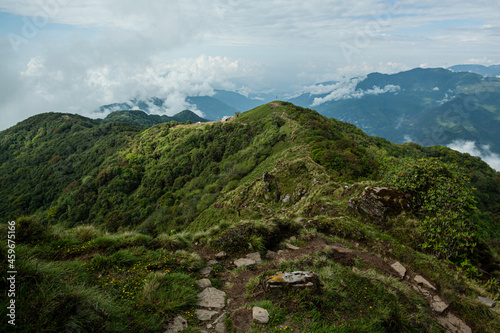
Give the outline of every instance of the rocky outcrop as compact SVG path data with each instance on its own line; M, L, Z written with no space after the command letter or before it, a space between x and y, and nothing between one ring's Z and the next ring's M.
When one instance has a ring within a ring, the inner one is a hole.
M385 187L367 187L361 194L360 198L350 199L348 205L348 207L361 214L365 214L372 217L379 218L385 218L389 216L397 215L406 210L410 210L410 206L408 202L406 194L398 190Z

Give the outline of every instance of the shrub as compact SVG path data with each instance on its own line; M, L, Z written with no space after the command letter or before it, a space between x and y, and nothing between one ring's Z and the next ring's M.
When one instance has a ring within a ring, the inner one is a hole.
M421 218L420 232L424 240L421 248L434 254L438 257L453 259L466 258L476 245L474 241L475 235L475 224L471 217L471 213L476 209L473 194L474 189L469 186L470 179L466 175L465 170L454 164L445 164L434 158L414 159L388 159L384 178L387 185L398 189L410 195L410 202L415 214Z
M27 243L31 243L43 240L45 237L47 230L46 226L43 225L41 221L33 217L20 217L16 222L16 237L17 241Z

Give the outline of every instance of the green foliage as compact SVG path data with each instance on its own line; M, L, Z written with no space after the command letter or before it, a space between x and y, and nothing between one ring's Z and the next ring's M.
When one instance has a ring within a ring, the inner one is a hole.
M421 217L421 224L420 231L424 241L422 248L433 253L439 257L457 259L463 257L467 257L476 245L475 240L475 223L470 217L476 208L473 193L474 189L469 186L470 179L466 176L466 172L456 165L443 163L436 159L390 159L387 163L384 180L387 185L398 189L408 194L410 202L415 213Z
M16 240L21 243L33 243L42 241L46 238L47 234L47 227L39 220L34 217L20 217L16 222Z

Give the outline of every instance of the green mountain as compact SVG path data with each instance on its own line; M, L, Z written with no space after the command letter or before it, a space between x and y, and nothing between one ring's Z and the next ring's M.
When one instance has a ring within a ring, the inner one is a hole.
M51 113L34 116L0 133L0 212L4 219L0 227L5 236L15 223L15 262L11 258L7 242L1 242L0 260L16 269L16 327L18 331L133 332L164 332L176 317L183 316L191 333L206 330L208 324L231 331L390 332L443 332L453 321L476 331L492 332L500 330L499 315L478 300L478 296L498 299L499 247L500 175L479 159L439 146L425 148L412 143L400 145L367 134L350 124L325 117L312 110L277 101L245 112L224 122L185 124L170 121L146 128L122 122L104 122L75 115ZM279 271L313 271L312 286L273 288L268 285L280 279ZM269 312L269 324L253 323L251 309L257 306ZM200 299L208 292L218 296L222 304L209 308L215 312L199 312L207 305ZM263 263L253 262L252 266L235 268L235 260L250 254L264 258ZM7 317L9 298L0 299L2 317ZM206 275L213 289L205 289L196 282ZM4 278L0 283L7 291L9 282ZM2 331L10 328L4 319Z
M412 70L390 75L377 73L369 74L365 79L354 79L348 82L332 84L329 92L318 94L305 93L289 101L305 107L313 107L321 114L354 124L370 135L383 137L393 142L400 143L411 141L426 145L447 145L458 139L471 139L479 145L488 145L493 152L500 153L500 141L493 128L500 128L500 78L486 78L479 74L467 72L453 72L442 68L428 69L417 68Z
M200 122L207 122L207 121L189 110L185 110L171 117L163 115L157 115L147 114L146 112L138 110L125 110L123 111L115 111L111 113L103 119L103 123L116 122L124 122L133 125L139 126L150 127L162 123L174 121L181 122L185 122L189 121L193 123Z
M462 65L457 65L447 68L455 72L471 72L479 74L484 76L495 77L499 76L500 74L500 65L493 65L487 66L479 65L466 64Z

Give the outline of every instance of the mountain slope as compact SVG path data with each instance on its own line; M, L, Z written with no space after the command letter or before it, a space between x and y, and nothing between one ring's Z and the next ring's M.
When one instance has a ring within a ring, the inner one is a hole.
M18 322L23 331L64 330L119 332L163 331L178 314L185 317L191 331L206 329L207 321L195 319L200 288L195 281L202 278L201 269L222 249L228 257L211 263L208 276L213 287L235 296L225 307L227 329L253 323L246 310L258 305L270 311L269 326L253 326L256 330L271 331L280 325L295 331L390 331L443 332L440 321L450 313L478 332L500 330L499 316L477 301L477 295L495 297L498 262L494 256L500 232L494 221L500 204L500 175L478 159L443 147L424 148L415 144L396 145L382 138L370 137L354 126L278 100L256 108L224 122L193 124L164 123L146 128L117 122L105 124L73 115L47 114L34 117L0 133L1 214L16 223L16 262L20 284ZM359 212L356 203L363 199L364 190L387 184L406 192L412 206L382 219ZM314 271L323 287L266 291L260 289L268 276L282 270ZM234 260L254 251L265 257L267 250L284 250L298 246L300 250L287 250L251 269L234 268ZM431 309L433 302L417 289L418 274L437 287L429 295L441 298L449 307L443 315ZM407 268L408 279L401 280L389 265L397 262ZM49 191L47 197L32 200L38 182ZM7 264L7 247L1 245L0 259ZM452 227L441 232L440 220L448 221ZM7 300L1 301L5 313ZM0 226L7 233L4 221Z
M126 111L115 111L111 113L102 120L104 123L115 122L124 122L132 125L148 127L156 125L162 123L173 121L182 122L205 122L207 121L189 110L185 110L171 117L162 115L154 115L148 114L143 111L137 110L128 110Z

